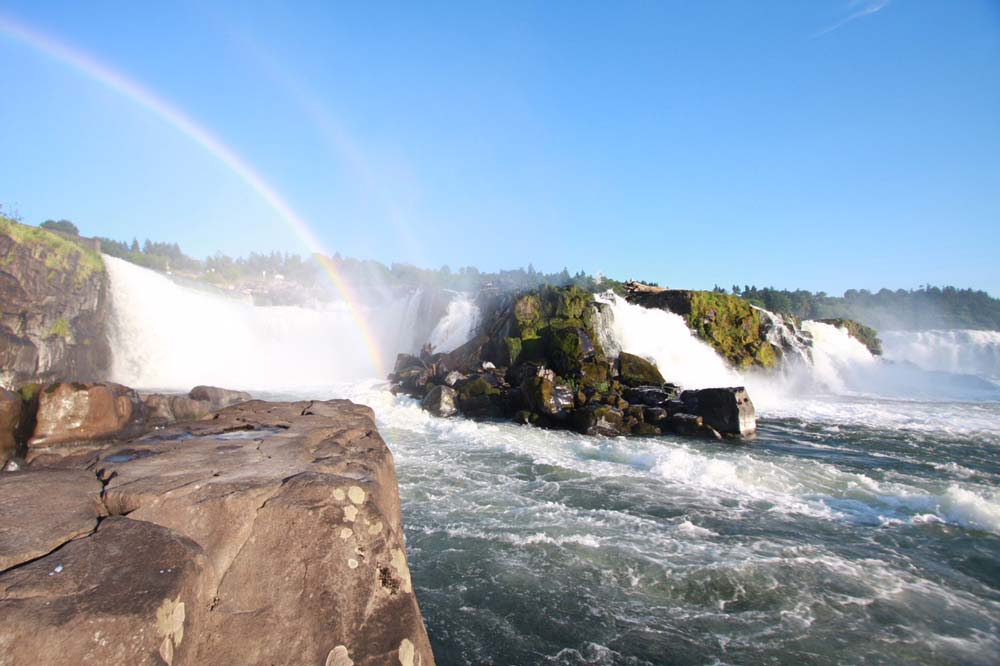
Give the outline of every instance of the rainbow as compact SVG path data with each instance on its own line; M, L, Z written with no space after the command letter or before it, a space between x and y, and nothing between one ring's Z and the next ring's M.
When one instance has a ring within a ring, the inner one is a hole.
M205 149L254 190L306 245L315 256L324 272L347 305L356 323L376 374L381 377L384 373L384 364L379 347L355 295L306 222L271 184L247 162L221 140L176 107L123 74L102 63L86 53L54 39L0 14L0 32L79 72L127 98L156 115Z

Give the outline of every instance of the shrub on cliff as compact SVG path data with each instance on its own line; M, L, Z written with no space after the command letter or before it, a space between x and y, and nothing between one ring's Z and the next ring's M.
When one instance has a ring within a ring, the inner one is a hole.
M52 220L47 220L40 225L40 227L47 230L59 232L75 236L79 236L79 230L75 224L68 220L63 219L58 221Z

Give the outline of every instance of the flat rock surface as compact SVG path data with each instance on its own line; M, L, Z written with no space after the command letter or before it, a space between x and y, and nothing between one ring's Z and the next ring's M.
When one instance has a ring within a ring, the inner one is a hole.
M0 571L42 556L71 540L92 533L98 524L98 519L106 514L101 498L102 484L93 472L84 470L45 470L36 472L27 471L3 475L0 479Z
M93 615L114 610L99 595L93 603L66 602L60 615L40 614L32 625L33 641L63 641L72 646L75 663L268 664L377 664L430 665L434 662L408 572L393 458L376 430L371 409L345 401L274 403L254 401L224 409L213 418L158 431L99 451L88 459L66 458L63 464L85 466L91 478L104 481L103 502L111 516L94 535L77 540L39 561L0 574L0 626L13 626L0 641L27 641L28 624L6 624L13 604L27 603L4 591L10 579L43 562L51 573L59 556L101 536L110 521L155 526L177 541L176 559L165 568L185 570L184 582L151 595L158 603L185 604L181 633L157 632L146 607L125 612L143 647L109 659L98 643L71 636L94 636ZM99 550L109 562L130 558L125 531L116 529ZM94 571L88 583L94 591L117 580L114 566ZM33 594L34 604L66 596L41 584ZM158 580L155 568L133 575L129 589L145 589L145 576ZM5 656L0 643L0 664L45 663L38 660ZM144 649L153 661L132 658Z
M114 516L104 521L92 537L72 541L56 552L0 575L0 665L29 664L99 664L160 665L166 663L196 663L187 657L190 651L184 641L184 628L194 623L204 610L199 581L206 564L200 546L171 530L149 523Z

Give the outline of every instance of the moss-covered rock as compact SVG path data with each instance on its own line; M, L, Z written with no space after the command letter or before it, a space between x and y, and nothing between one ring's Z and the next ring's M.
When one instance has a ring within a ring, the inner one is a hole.
M624 434L628 434L628 430L624 425L624 415L622 411L614 407L606 405L589 405L574 411L573 424L575 429L582 434L593 435L615 436Z
M673 290L663 290L630 292L627 297L629 301L648 307L668 310L683 317L691 330L711 346L732 365L742 370L754 367L775 368L781 358L781 351L767 340L768 323L762 314L747 301L735 295L711 291Z
M854 320L841 318L820 319L819 322L846 329L850 336L863 343L872 355L879 356L883 353L881 340L878 336L878 332L874 329Z
M618 370L621 383L628 387L649 386L662 386L665 381L655 364L642 357L625 352L620 352L618 360Z

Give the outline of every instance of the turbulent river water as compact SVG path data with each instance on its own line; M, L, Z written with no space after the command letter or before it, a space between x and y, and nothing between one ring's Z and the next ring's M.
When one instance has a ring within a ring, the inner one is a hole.
M892 333L885 335L887 359L875 359L841 330L807 323L815 341L811 362L789 363L778 376L739 376L689 333L679 318L605 297L614 316L606 332L608 344L655 359L667 377L689 386L746 384L759 410L759 435L751 443L738 445L679 438L594 438L509 424L435 419L408 398L391 396L384 382L369 376L344 308L262 308L183 288L160 276L109 258L116 325L116 379L139 387L186 388L201 382L251 389L261 397L348 397L372 406L397 462L412 574L438 664L1000 664L1000 392L997 386L997 335L977 332ZM396 331L381 343L393 351L420 344L413 331L424 330L444 349L469 336L478 313L468 299L457 296L439 322L413 322L414 304L404 300L370 304L370 319L384 331Z

